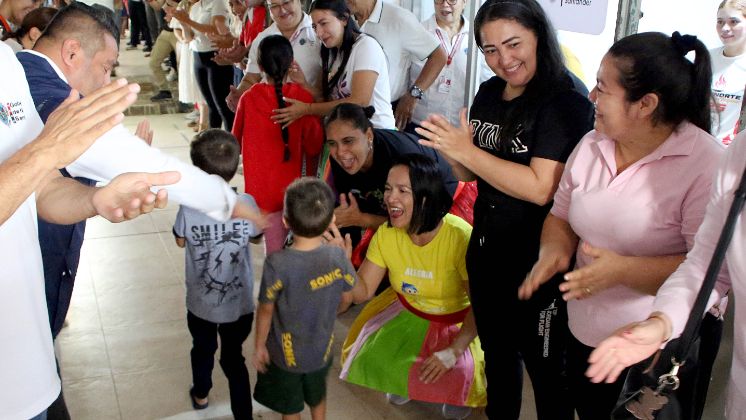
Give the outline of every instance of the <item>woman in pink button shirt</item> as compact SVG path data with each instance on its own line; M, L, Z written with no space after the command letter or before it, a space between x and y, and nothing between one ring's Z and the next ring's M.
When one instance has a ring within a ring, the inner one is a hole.
M619 328L650 312L658 288L681 262L693 243L694 235L702 221L713 175L722 151L710 135L710 57L705 46L695 38L676 33L671 37L658 33L643 33L624 38L613 45L602 61L597 76L597 84L590 96L596 107L595 129L585 136L569 158L554 199L554 205L544 224L539 258L519 291L521 298L527 298L555 273L566 271L574 255L577 261L574 270L566 274L560 289L568 303L568 320L571 333L567 357L571 396L581 419L608 419L622 386L624 377L611 384L594 384L584 376L591 351L606 337ZM684 56L692 50L695 57L693 64Z
M682 333L704 277L732 203L735 191L746 166L746 132L741 131L729 149L715 178L705 219L697 235L694 247L687 255L686 260L664 284L658 292L652 312L647 320L626 326L601 343L591 356L592 365L587 374L594 382L614 381L625 368L650 356L667 340L678 337ZM735 307L733 350L731 369L727 395L726 416L729 420L746 420L746 324L746 307L742 304ZM709 303L714 304L731 288L736 302L746 302L746 212L742 211L736 222L734 234L726 254L725 261Z

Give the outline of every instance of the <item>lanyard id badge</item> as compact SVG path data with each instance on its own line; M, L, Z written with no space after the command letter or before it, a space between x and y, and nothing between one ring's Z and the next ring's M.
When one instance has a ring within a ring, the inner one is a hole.
M438 83L437 87L438 93L449 94L452 86L453 74L452 68L449 66L445 66L438 78Z
M450 51L447 47L446 42L440 30L436 30L436 34L438 37L442 48L447 54L447 62L440 75L439 75L437 88L439 93L446 94L450 93L453 79L453 70L451 66L454 56L459 50L461 42L463 38L463 33L459 33L456 38Z
M0 16L0 25L2 25L2 32L0 32L0 35L5 34L9 34L13 31L11 26L5 18L1 15Z

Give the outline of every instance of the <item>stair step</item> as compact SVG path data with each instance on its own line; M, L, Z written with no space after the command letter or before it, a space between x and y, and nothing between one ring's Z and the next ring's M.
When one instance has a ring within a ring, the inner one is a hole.
M183 113L177 101L173 100L169 101L141 103L136 103L130 106L124 113L125 116L157 115Z
M145 76L143 77L134 77L129 79L130 82L134 82L140 84L140 90L137 101L124 112L125 116L155 115L168 114L173 114L182 113L178 100L178 84L176 81L168 83L172 94L172 99L155 102L150 101L150 97L158 93L159 89L155 87L149 77Z

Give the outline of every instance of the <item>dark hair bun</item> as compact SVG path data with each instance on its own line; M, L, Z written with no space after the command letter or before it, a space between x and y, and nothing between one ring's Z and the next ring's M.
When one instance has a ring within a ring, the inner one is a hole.
M363 108L364 113L366 117L366 118L371 119L375 113L375 109L374 106L368 106Z

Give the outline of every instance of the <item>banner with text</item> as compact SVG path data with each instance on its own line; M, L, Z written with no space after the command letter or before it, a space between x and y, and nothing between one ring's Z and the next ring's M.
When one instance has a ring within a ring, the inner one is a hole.
M608 0L537 0L543 7L556 29L598 35L603 31L605 26L607 15Z

